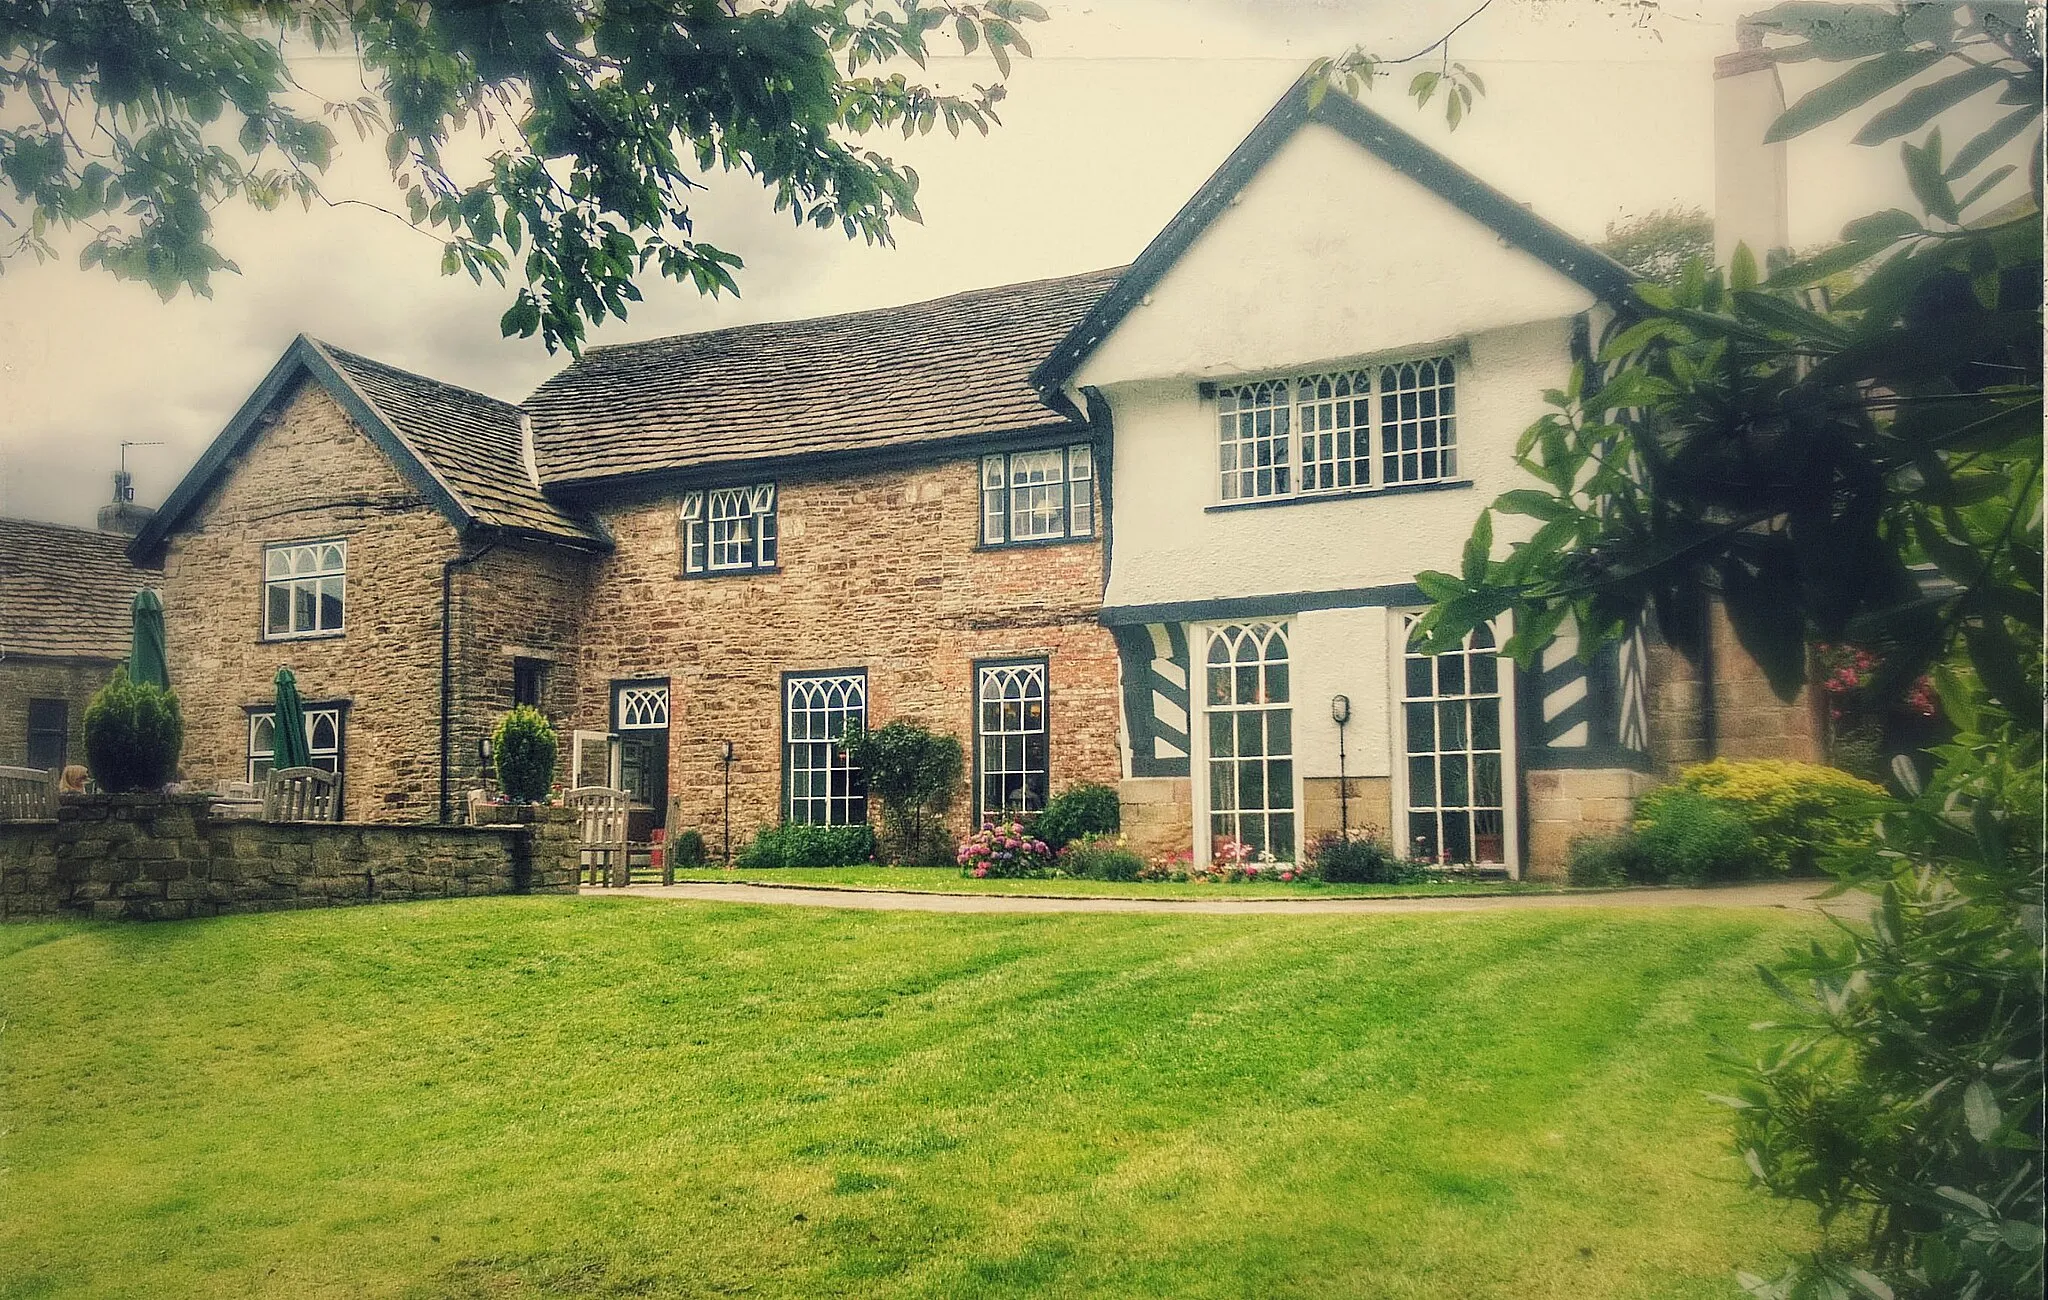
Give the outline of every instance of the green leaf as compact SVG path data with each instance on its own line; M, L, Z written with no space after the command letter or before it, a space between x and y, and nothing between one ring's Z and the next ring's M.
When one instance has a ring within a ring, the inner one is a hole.
M971 19L965 16L960 16L955 18L955 34L965 54L972 55L979 46L980 36L977 26Z
M1938 129L1931 135L1927 147L1917 148L1909 143L1902 145L1902 157L1909 181L1917 198L1928 213L1951 224L1960 224L1960 211L1948 182L1943 178L1940 154L1940 134Z
M2033 103L2013 112L1978 134L1960 149L1944 173L1947 178L1953 180L1958 179L1986 160L1999 148L2012 139L2031 122L2039 118L2042 110L2038 103Z
M1964 1114L1969 1133L1980 1142L1988 1142L1997 1131L2002 1121L2001 1111L1987 1083L1981 1078L1970 1083L1963 1093Z
M1507 513L1535 518L1546 523L1577 519L1581 514L1574 504L1555 495L1534 489L1514 489L1502 494L1494 503L1494 508Z
M1891 241L1905 236L1922 233L1924 228L1920 220L1901 209L1892 208L1853 220L1846 224L1841 232L1843 240L1856 241Z
M1996 66L1978 65L1969 67L1937 82L1913 90L1897 103L1873 116L1852 139L1854 144L1875 145L1919 129L1940 113L1982 91L2003 83L2007 75Z
M1493 544L1492 512L1489 508L1481 511L1463 548L1463 576L1468 584L1477 585L1485 582Z
M1984 177L1957 201L1958 210L1966 210L2001 181L2014 172L2017 168L2012 165L2005 165L1996 169Z
M1865 61L1804 96L1775 120L1763 139L1766 144L1786 140L1839 117L1939 62L1945 56L1938 51L1892 51Z
M1729 271L1729 281L1731 288L1739 291L1753 289L1760 280L1755 256L1745 243L1738 242L1732 256Z

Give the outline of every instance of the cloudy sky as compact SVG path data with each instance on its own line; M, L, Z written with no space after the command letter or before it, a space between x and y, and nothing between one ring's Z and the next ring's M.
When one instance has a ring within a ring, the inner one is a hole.
M825 232L792 230L756 190L721 178L695 210L701 236L746 258L741 297L712 302L668 281L653 281L631 318L594 331L593 345L899 303L964 289L1123 264L1137 254L1311 59L1361 41L1376 53L1409 54L1467 15L1478 0L1048 0L1053 20L1028 31L1038 57L1017 63L1002 127L987 137L887 139L879 145L921 173L924 226L902 225L896 249L874 249ZM364 208L318 208L263 214L232 207L219 214L219 244L244 274L217 278L214 298L161 303L144 287L77 270L74 260L8 264L0 278L0 514L90 525L125 441L162 443L128 451L141 502L165 495L298 332L516 402L565 362L531 340L502 340L496 327L511 290L438 275L439 241ZM1711 206L1711 58L1734 48L1734 16L1761 6L1708 0L1497 0L1457 35L1452 55L1482 73L1490 93L1456 134L1400 95L1405 80L1383 82L1367 102L1571 232L1598 241L1609 221L1673 204ZM1894 200L1896 151L1849 149L1844 128L1800 141L1794 154L1793 242L1829 238L1844 220ZM349 140L327 178L329 193L389 198L379 147ZM987 78L987 63L933 60L941 84ZM301 68L314 83L353 72L332 61Z

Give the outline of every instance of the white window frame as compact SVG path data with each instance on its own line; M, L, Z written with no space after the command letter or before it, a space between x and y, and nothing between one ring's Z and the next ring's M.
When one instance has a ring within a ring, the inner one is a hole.
M1099 498L1093 444L1082 442L990 454L982 458L982 544L986 546L1023 545L1092 539L1098 532ZM1019 483L1019 460L1049 457L1058 459L1058 477L1034 477ZM1055 498L1057 504L1033 504Z
M340 776L345 753L344 734L346 708L340 704L305 705L303 715L306 727L310 765ZM268 769L259 776L258 763L274 764L275 708L249 711L247 715L246 773L249 783L260 784L268 774ZM332 743L315 745L321 719L331 723ZM259 726L264 723L270 724L270 748L258 749Z
M1044 657L976 662L975 667L974 729L976 746L975 807L977 823L994 813L1034 813L1042 811L1051 786L1049 706L1049 661ZM990 778L1022 777L1026 796L1023 807L991 806L987 798ZM1032 775L1041 776L1041 797L1035 802L1029 797ZM1029 760L1034 737L1043 762L1034 767ZM991 705L998 709L998 726L992 731L987 724ZM1021 749L1023 756L1022 766L1011 763L1011 755ZM1007 705L1016 704L1015 725L1011 725ZM1038 706L1035 726L1030 716L1033 702Z
M640 684L615 684L613 689L618 731L645 730L664 730L669 727L670 705L670 688L668 682Z
M347 539L327 539L274 543L263 546L263 576L262 617L263 639L271 641L341 636L346 630L346 599ZM275 627L272 618L272 592L281 588L286 594L284 628ZM300 592L311 594L310 626L299 626ZM324 613L330 588L338 609L334 623L326 624Z
M868 680L864 668L818 673L792 673L783 677L782 730L784 785L782 804L785 820L825 825L858 825L867 821L868 795L859 770L848 761L835 733L814 736L808 723L799 738L796 726L799 696L824 693L828 703L816 708L807 699L803 710L806 715L840 713L851 715L865 727L868 715ZM825 796L797 794L797 775L823 771L828 774ZM806 762L799 764L800 748L821 745L830 746L823 767ZM831 773L847 773L847 794L832 794ZM840 690L848 704L834 710L829 703L829 692ZM807 814L817 811L815 804L823 804L825 820L813 823Z
M1207 679L1208 657L1213 638L1231 629L1261 627L1275 628L1286 646L1289 683L1290 745L1287 757L1291 767L1293 842L1287 854L1271 849L1277 861L1300 861L1304 850L1304 780L1299 722L1299 662L1295 656L1294 629L1290 617L1274 617L1192 625L1189 629L1189 696L1194 715L1190 738L1193 812L1193 844L1197 862L1207 862L1213 852L1211 750L1210 717L1216 710L1210 705ZM1233 714L1245 710L1234 705L1224 710Z
M1397 846L1404 855L1411 853L1415 836L1409 820L1410 801L1409 750L1406 705L1411 702L1407 695L1407 645L1412 623L1427 611L1421 609L1393 610L1389 623L1390 700L1392 744L1392 817L1398 837ZM1522 879L1520 806L1521 774L1514 660L1497 653L1503 825L1503 862L1494 865L1505 866L1511 879ZM1490 626L1498 650L1512 633L1511 620L1505 615Z
M1215 389L1218 503L1281 501L1460 481L1457 394L1468 361L1459 351L1449 350L1283 377L1249 379Z
M779 567L778 490L773 482L686 492L681 500L678 516L684 575L702 576L773 571Z

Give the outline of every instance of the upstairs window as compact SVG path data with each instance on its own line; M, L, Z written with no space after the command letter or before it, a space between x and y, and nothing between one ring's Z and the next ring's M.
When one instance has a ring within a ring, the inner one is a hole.
M338 635L344 628L346 541L305 542L265 546L264 637L274 639Z
M1082 442L1063 447L986 456L982 461L983 544L993 545L1089 538L1095 535L1095 498L1092 447Z
M1220 499L1226 501L1273 499L1443 481L1457 478L1455 360L1443 356L1332 373L1242 384L1218 389Z
M683 495L680 518L685 575L756 572L778 567L777 489L772 483L692 492Z

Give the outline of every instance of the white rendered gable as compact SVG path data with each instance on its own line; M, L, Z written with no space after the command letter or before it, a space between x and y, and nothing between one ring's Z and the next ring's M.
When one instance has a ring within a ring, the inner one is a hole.
M1254 177L1083 364L1071 383L1105 388L1132 381L1178 378L1218 379L1414 349L1508 326L1571 316L1594 305L1593 294L1535 257L1505 243L1492 229L1328 126L1313 121L1304 125Z

